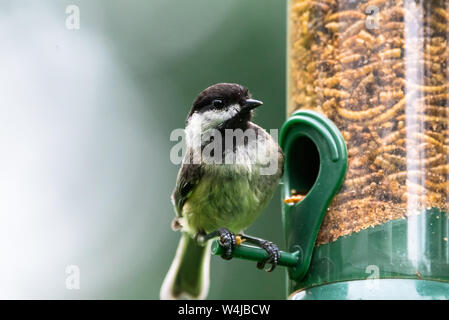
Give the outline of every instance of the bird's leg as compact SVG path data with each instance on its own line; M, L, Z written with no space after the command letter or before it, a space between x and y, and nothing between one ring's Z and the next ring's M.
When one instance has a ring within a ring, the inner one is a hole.
M236 239L235 234L230 231L226 228L221 228L208 234L197 234L197 241L204 244L211 239L218 237L220 244L223 248L223 253L221 257L229 261L232 257L233 250L236 245Z
M245 234L240 234L241 238L248 243L255 245L265 250L269 255L268 259L262 262L258 262L256 266L260 269L263 269L268 272L272 272L275 268L280 258L280 252L279 248L275 244L271 242L257 237L249 236ZM272 265L269 269L265 269L265 265L268 263Z

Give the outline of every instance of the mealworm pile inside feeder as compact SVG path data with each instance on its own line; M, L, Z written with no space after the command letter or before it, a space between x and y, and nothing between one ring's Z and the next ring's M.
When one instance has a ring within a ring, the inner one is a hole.
M364 1L344 0L292 0L289 15L289 114L298 109L312 109L324 114L333 121L341 131L347 143L349 156L348 172L342 188L333 201L324 221L317 240L318 245L333 241L342 236L416 213L423 209L435 207L447 212L449 184L447 177L449 173L448 156L449 149L448 66L449 1L377 0Z

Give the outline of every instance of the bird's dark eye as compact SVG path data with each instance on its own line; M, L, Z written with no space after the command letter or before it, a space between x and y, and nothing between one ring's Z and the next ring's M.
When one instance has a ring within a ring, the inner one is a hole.
M218 108L224 107L223 106L223 101L218 99L214 100L212 103L213 107Z

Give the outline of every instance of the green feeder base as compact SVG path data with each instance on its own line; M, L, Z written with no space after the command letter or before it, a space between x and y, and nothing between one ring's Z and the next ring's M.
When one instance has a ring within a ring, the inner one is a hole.
M292 300L357 300L361 299L368 300L445 300L449 299L449 283L445 282L424 280L404 279L373 279L371 280L360 280L340 282L324 285L314 287L292 293L288 298Z

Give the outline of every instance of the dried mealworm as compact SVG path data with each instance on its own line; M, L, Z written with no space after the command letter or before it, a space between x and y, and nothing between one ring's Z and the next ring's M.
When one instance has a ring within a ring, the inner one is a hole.
M357 168L353 167L349 165L351 163L348 163L349 167L348 173L346 178L349 179L356 178L354 177L359 177L365 175L369 173L368 171L369 171L367 167Z
M360 155L357 157L350 159L350 163L351 167L359 168L361 167L365 167L369 161L369 158L367 154L363 154L365 155Z
M344 99L339 101L339 103L340 107L344 108L348 108L348 109L354 106L357 102L357 100L353 98L349 98L351 99Z
M379 153L390 152L395 152L399 151L403 153L406 153L406 149L404 147L396 145L386 145L379 147L380 148L376 151Z
M446 33L448 28L447 24L439 22L439 21L434 18L436 17L431 17L430 20L430 24L437 32Z
M296 204L300 202L304 199L306 195L293 195L289 197L285 199L284 198L284 203L287 204Z
M396 170L396 167L391 163L385 159L382 155L379 155L375 158L374 163L374 164L382 168L387 172L391 171Z
M448 147L442 143L435 139L423 133L419 132L415 132L411 134L414 135L417 139L435 146L437 147L442 151L446 153L447 153L448 149Z
M449 164L443 164L445 165L440 165L436 167L430 168L430 170L432 173L439 174L445 174L445 175L449 174Z
M375 172L363 176L347 180L345 180L344 185L348 188L356 187L364 185L368 184L367 183L380 178L382 177L382 174L378 173L379 172Z
M446 91L448 88L446 84L438 86L433 86L416 84L409 81L407 83L408 86L414 87L413 88L423 92L426 93L439 93L446 92Z
M354 190L348 190L350 191L343 192L336 195L333 201L336 203L346 202L349 200L354 198L357 194L358 193Z
M374 117L378 115L385 109L385 105L381 105L376 107L361 111L354 111L343 108L341 108L337 106L337 111L340 116L346 119L348 119L358 121L363 121Z
M372 125L387 121L388 120L394 117L397 113L405 108L407 99L408 98L404 97L397 103L385 112L383 113L378 117L373 119L371 123Z
M390 154L386 153L388 154L384 154L384 156L386 159L388 161L394 164L401 166L403 166L407 164L405 157L400 156L398 155Z
M367 8L371 6L378 7L380 7L389 1L390 0L373 0L369 1L360 7L364 11L366 11Z
M298 14L302 13L309 8L310 4L310 1L304 1L300 2L297 2L293 5L291 9L294 13Z
M336 4L336 0L320 0L330 6L335 6Z
M343 90L332 89L328 88L324 88L323 92L326 97L344 98L349 98L350 96L351 95L347 92Z
M446 43L446 37L436 36L434 36L430 38L430 44L433 45L438 46L447 44Z
M361 145L356 147L350 147L348 150L348 156L350 157L354 157L358 155L364 151L367 147L367 144L365 143Z
M357 79L362 77L368 74L373 72L373 71L380 66L379 62L375 62L363 66L354 70L353 71L349 76L353 79Z
M382 17L387 21L393 19L397 19L401 20L403 19L405 15L405 11L402 7L398 6L395 7L387 9L389 10L384 10L382 14Z
M386 45L387 43L387 41L384 35L383 34L379 34L376 38L375 50L376 49L378 49Z
M340 60L342 64L348 64L357 62L361 60L363 56L359 54L354 54L350 55L344 55L338 60Z
M439 102L445 102L448 100L448 96L447 93L442 93L440 94L428 95L423 98L420 100L426 104L431 104Z
M403 22L392 21L387 23L384 26L385 30L404 30L405 26Z
M416 170L409 170L407 171L402 171L388 175L387 178L393 180L401 181L405 181L405 179L412 179L413 181L420 180L426 176L425 172L424 171Z
M327 29L333 32L338 32L341 30L345 29L347 26L348 25L347 22L341 21L339 22L332 22L328 23L325 25L326 29Z
M311 1L311 6L317 8L323 12L325 12L329 11L330 7L331 6L327 3L325 3L329 1L322 0L320 1Z
M350 20L358 20L365 19L365 14L355 10L347 10L345 11L340 11L333 14L325 18L325 22L335 21L335 20L339 21Z
M341 78L337 76L333 76L335 77L327 78L324 81L324 85L327 87L332 88L340 84L341 80Z
M382 51L378 53L380 59L385 60L383 59L400 58L401 56L401 49L397 48L393 48L395 49L390 49Z
M384 92L380 92L379 97L381 103L386 103L392 100L396 100L401 99L404 97L404 92L400 89L396 90L388 90Z
M429 157L421 159L413 159L407 158L407 164L413 166L417 166L422 165L427 166L431 166L436 164L443 160L444 158L443 154L439 153L432 157Z
M358 37L365 41L367 43L371 45L371 46L375 43L376 39L369 33L364 30L361 30L358 35Z
M376 182L373 182L371 183L363 188L362 187L361 194L364 195L371 194L376 190L378 189L378 186Z
M336 102L335 98L331 98L333 99L328 100L323 103L323 110L328 111L332 110L331 109L335 108L336 104Z
M406 71L405 66L405 65L404 61L397 61L392 67L392 69L396 74L400 76L404 76ZM398 80L400 81L403 78L400 78L396 80Z
M448 181L438 182L440 183L433 182L429 180L425 180L425 183L426 187L432 190L437 191L445 191L446 193L449 192L449 183Z
M383 122L379 124L378 124L381 129L386 130L392 130L394 128L395 124L392 120L384 122Z
M335 98L331 98L333 99L327 100L322 104L322 109L324 112L328 117L332 117L335 113L336 102Z
M434 155L439 153L439 151L437 151L434 145L427 143L422 143L418 145L417 145L415 149L417 154L426 153L426 155L430 156L434 156Z
M375 81L375 77L374 77L373 73L370 73L367 75L361 80L360 81L355 91L360 91L360 89L365 87L374 82Z
M444 133L437 132L433 131L426 130L426 134L439 141L443 142L445 140Z
M446 51L447 49L445 44L436 46L436 45L427 44L425 47L425 51L429 53L432 56L438 55L444 53L445 49Z
M356 34L365 27L365 21L362 17L362 20L360 20L354 23L342 33L341 38L343 40Z
M404 114L397 117L397 120L405 120L412 119L416 121L423 122L433 123L433 124L437 123L444 124L448 124L449 122L449 118L427 115L412 114L408 114L406 115Z
M393 132L387 136L383 138L383 142L386 146L387 145L395 141L401 137L404 136L405 132L406 132L406 128L405 127L401 129Z
M432 11L442 18L447 21L449 21L449 14L447 10L448 9L441 8L442 7L438 8L432 8Z

